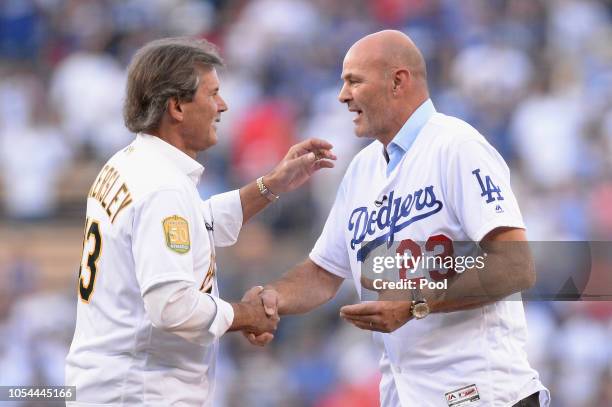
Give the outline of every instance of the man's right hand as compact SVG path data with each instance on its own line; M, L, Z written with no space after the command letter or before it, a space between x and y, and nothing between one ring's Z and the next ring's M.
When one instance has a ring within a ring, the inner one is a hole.
M259 302L264 309L267 316L271 318L278 317L278 294L275 290L268 288L265 289L261 286L255 286L248 290L244 295L242 299L243 302ZM274 336L271 332L265 332L258 334L247 330L243 330L243 335L248 339L251 344L259 346L264 346L273 340Z
M272 333L276 330L279 319L276 309L272 312L266 311L261 300L258 296L248 295L245 294L241 302L231 304L234 311L234 319L229 330L232 331L240 330L258 336L264 335L264 337L273 336Z

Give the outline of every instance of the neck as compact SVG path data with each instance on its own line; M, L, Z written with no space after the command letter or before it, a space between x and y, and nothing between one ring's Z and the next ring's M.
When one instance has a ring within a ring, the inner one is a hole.
M414 101L407 101L401 104L407 107L392 115L392 120L390 124L390 129L376 138L384 145L385 149L388 145L395 137L397 134L414 113L429 97L427 95Z
M160 128L156 130L151 132L151 135L155 136L163 140L181 151L189 156L195 160L196 158L197 152L189 149L185 144L184 138L177 132L172 129L165 129L160 126Z

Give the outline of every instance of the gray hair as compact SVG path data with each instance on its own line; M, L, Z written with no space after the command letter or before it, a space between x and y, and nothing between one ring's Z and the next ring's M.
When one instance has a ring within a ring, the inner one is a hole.
M197 89L199 81L199 74L198 69L211 69L217 66L223 66L223 62L215 46L206 40L183 37L158 39L147 44L137 51L128 69L128 76L123 113L125 125L131 132L150 132L157 129L170 98L176 98L180 101L191 101Z

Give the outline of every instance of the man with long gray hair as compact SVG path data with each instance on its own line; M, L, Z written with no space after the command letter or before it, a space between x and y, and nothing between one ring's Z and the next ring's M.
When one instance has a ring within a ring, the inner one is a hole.
M76 328L66 365L66 384L76 386L76 401L67 405L211 405L214 386L215 359L219 337L227 331L239 330L257 335L270 334L276 329L278 315L267 316L260 301L229 303L219 298L216 281L215 246L228 246L236 241L242 224L284 193L300 186L318 169L333 167L331 144L313 138L293 146L273 171L238 190L216 195L202 202L195 187L205 169L195 160L197 153L216 145L216 124L227 107L220 94L216 68L223 64L214 46L205 41L185 38L170 38L151 42L138 51L129 68L124 114L126 127L137 134L134 142L114 155L101 170L88 193L83 253L78 280L78 299Z

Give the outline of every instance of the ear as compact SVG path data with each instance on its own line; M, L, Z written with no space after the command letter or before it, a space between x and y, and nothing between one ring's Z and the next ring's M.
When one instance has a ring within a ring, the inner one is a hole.
M168 100L167 109L168 113L172 119L178 122L182 122L183 120L184 115L182 103L177 99L177 98L173 97Z
M401 91L407 89L410 84L412 78L410 72L406 69L399 69L394 72L393 77L393 94L396 95Z

